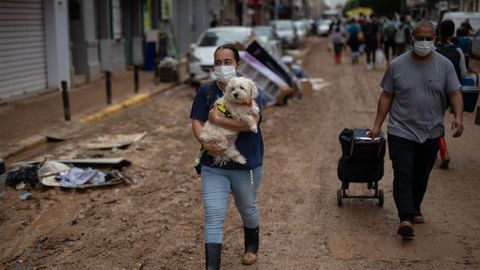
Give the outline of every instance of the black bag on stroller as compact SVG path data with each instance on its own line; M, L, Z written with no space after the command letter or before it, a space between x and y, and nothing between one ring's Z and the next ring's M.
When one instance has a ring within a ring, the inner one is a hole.
M339 138L342 150L342 155L338 163L337 174L342 183L341 189L337 189L337 204L341 207L343 198L374 198L379 200L379 205L382 206L384 201L383 190L378 190L378 181L380 181L384 173L384 164L385 146L386 142L382 134L373 140L369 136L369 129L350 129L346 128L340 133ZM368 189L374 189L376 193L372 196L353 196L347 194L350 182L357 183L367 183Z

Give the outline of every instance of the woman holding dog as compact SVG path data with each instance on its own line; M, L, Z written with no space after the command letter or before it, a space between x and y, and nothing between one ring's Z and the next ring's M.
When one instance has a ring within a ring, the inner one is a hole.
M228 206L228 197L231 190L235 200L235 204L241 216L244 229L244 254L242 258L242 263L247 265L256 263L259 244L259 215L256 202L256 196L263 171L263 141L260 127L261 113L255 117L258 124L257 133L251 132L249 127L242 123L228 117L228 113L223 112L217 107L212 107L216 99L222 96L229 79L237 76L240 59L238 51L233 45L227 44L217 48L214 53L214 67L215 81L200 85L192 105L191 115L193 132L195 137L201 145L203 151L200 159L201 171L201 184L204 213L204 235L206 258L206 270L220 269L220 262L223 239L223 228ZM203 142L199 136L206 121L225 128L239 132L236 145L241 154L246 158L246 164L241 164L230 161L224 166L214 165L214 156L223 154L224 150L214 144ZM256 100L258 105L262 104L260 94Z

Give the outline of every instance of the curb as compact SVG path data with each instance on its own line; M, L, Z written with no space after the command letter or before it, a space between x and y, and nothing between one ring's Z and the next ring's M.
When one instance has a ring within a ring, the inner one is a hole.
M114 104L107 107L96 113L91 114L80 118L79 122L83 124L91 124L99 122L107 117L120 111L138 104L148 101L152 97L167 91L172 90L176 90L186 86L184 83L173 83L164 88L157 89L151 90L146 93L140 93L133 96L117 104ZM20 153L38 146L43 144L47 142L47 137L40 135L35 135L20 141L9 149L5 151L0 151L0 159L6 160L11 157Z
M146 101L150 99L151 95L150 93L141 93L135 95L128 99L118 104L114 104L107 107L99 112L83 117L79 120L83 124L89 124L101 121L103 119L108 116L118 112L122 110L140 103Z
M173 90L182 87L184 83L172 83L172 84L164 88L159 89L150 91L151 92L137 94L120 103L111 105L107 107L99 112L89 115L83 117L79 120L83 124L90 124L98 122L109 116L118 112L124 109L131 107L140 103L148 101L152 97L159 94L169 90Z

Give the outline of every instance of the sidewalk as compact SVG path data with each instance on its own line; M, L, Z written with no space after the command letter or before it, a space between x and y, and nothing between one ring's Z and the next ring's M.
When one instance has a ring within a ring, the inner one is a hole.
M112 106L108 106L106 102L105 78L98 81L75 88L69 89L70 110L71 118L70 122L64 120L63 102L61 92L56 90L14 101L0 106L0 158L5 159L17 153L41 143L45 142L45 133L60 130L80 128L84 124L80 122L89 116L95 116L97 121L106 114L97 115L101 110L113 112L143 101L156 92L175 87L179 83L164 83L154 84L154 72L140 71L139 82L139 95L135 95L134 90L133 71L129 70L120 75L112 77ZM127 102L126 106L117 106L123 102Z

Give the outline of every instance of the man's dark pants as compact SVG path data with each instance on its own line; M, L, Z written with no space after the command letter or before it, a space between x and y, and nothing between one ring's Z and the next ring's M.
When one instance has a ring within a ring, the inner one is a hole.
M421 204L425 194L427 187L429 176L436 159L438 150L438 138L434 139L428 139L423 143L419 143L389 134L388 137L388 142L390 158L392 161L394 174L393 189L394 200L397 207L399 217L401 221L406 220L410 220L417 215L421 215Z

